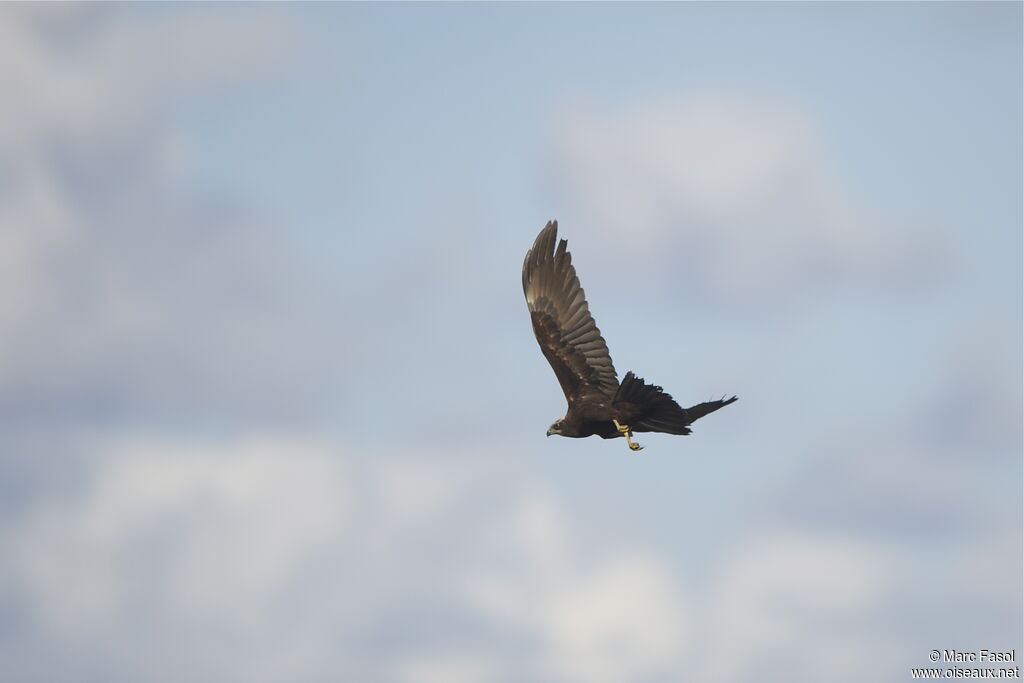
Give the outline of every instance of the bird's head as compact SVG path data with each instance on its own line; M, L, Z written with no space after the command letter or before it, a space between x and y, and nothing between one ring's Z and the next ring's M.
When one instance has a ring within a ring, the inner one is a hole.
M547 436L556 435L561 435L564 418L560 418L553 423L547 430Z

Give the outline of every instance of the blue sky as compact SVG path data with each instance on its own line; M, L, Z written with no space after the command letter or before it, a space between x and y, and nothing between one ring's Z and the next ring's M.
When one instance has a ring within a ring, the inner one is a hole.
M0 678L38 680L706 681L902 680L936 648L1010 649L1021 644L1022 17L1020 3L343 3L333 4L9 5L0 14L0 273L0 538ZM735 392L741 401L697 423L690 438L644 435L638 457L618 441L543 438L565 402L532 336L520 285L521 258L546 220L557 218L616 366L662 385L684 405Z

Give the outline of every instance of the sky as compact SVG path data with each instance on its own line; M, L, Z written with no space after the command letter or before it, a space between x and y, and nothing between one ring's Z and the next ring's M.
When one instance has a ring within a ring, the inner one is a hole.
M933 650L1006 651L1022 646L1022 5L1018 3L583 3L7 4L0 7L0 647L0 679L15 681L378 681L383 683L907 680ZM619 440L544 438L566 404L533 338L519 278L524 254L548 219L556 218L615 364L666 388L683 406L737 393L739 402L696 423L691 437L643 434L638 455Z

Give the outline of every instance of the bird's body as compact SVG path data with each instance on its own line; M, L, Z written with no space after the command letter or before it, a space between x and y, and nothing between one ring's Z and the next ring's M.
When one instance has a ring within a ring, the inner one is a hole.
M630 370L619 383L605 342L592 317L564 239L556 244L557 222L551 221L542 230L523 262L523 286L536 338L562 386L568 405L567 414L549 427L548 434L579 438L596 435L606 438L625 437L631 449L641 448L630 439L632 432L660 432L683 435L690 433L689 423L732 402L737 398L705 402L684 410L660 387L647 384Z

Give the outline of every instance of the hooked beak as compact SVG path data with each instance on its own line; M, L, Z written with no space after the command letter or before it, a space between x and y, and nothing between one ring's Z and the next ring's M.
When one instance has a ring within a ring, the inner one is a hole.
M552 429L554 428L549 428L546 433L546 436L550 437L551 435L557 433Z

